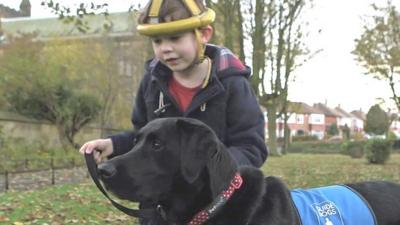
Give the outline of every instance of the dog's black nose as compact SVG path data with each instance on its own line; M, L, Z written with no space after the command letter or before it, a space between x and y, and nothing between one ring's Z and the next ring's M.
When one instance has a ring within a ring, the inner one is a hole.
M117 172L117 171L114 165L110 163L105 162L98 165L98 171L99 175L103 178L110 178L114 176Z

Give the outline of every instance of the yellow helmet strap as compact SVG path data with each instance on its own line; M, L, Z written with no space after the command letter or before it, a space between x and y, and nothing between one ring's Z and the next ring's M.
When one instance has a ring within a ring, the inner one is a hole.
M205 57L205 44L203 44L202 40L201 31L199 29L195 29L194 32L198 48L197 51L197 63L200 63L204 61Z
M151 4L151 7L150 7L148 16L150 17L154 17L158 18L160 10L163 0L153 0Z
M196 16L200 14L201 12L201 11L197 5L194 0L183 0L184 3L189 10L193 16Z

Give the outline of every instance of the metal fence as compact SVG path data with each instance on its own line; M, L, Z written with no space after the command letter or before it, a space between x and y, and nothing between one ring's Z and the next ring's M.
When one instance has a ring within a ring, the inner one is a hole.
M51 158L50 160L40 160L41 168L29 169L29 164L34 160L38 163L39 159L28 159L24 160L14 161L18 169L12 170L8 170L6 169L0 172L0 192L3 192L11 190L27 190L39 188L57 184L82 182L88 179L88 175L86 167L81 163L77 163L73 160L69 160L70 163L55 166L55 159ZM43 166L47 164L47 166Z

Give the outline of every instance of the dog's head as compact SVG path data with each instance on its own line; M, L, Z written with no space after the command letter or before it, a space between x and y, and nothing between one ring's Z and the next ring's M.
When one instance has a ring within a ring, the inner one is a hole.
M201 181L202 185L207 185L210 191L215 195L226 187L236 170L236 165L214 132L205 124L197 120L185 118L164 118L151 121L144 127L138 131L133 149L125 154L113 158L99 165L98 170L101 178L106 188L115 194L117 197L133 201L157 201L168 199L172 193L179 191L183 192L182 188L199 183L199 179L207 181Z

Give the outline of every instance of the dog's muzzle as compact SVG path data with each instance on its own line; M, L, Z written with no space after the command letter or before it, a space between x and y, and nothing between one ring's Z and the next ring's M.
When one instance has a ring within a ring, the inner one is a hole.
M114 177L117 173L117 171L114 165L110 163L105 162L100 164L99 164L97 169L98 171L98 173L102 179L109 179Z
M117 174L117 170L114 165L106 162L99 165L97 165L94 159L93 154L85 154L85 159L88 171L93 181L98 188L104 195L108 199L109 199L113 206L114 206L121 211L130 216L140 218L153 218L160 214L154 209L131 209L126 207L111 199L101 184L99 180L99 176L106 179L110 179Z

